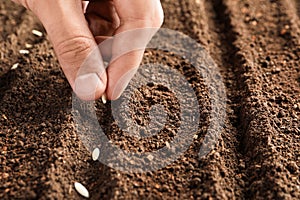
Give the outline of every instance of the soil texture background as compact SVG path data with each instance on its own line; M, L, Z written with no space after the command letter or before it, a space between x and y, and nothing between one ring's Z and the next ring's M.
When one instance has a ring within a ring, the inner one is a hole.
M296 0L162 0L165 13L164 27L182 32L201 44L215 61L223 78L227 95L225 123L216 147L204 158L199 159L198 154L204 134L209 124L210 103L208 89L199 75L193 71L193 67L170 52L160 52L153 50L146 50L143 64L159 62L171 67L182 73L193 87L198 100L201 119L198 126L197 137L185 153L173 163L157 171L144 173L126 173L93 161L89 152L77 135L72 113L72 92L60 68L51 45L47 39L46 32L41 38L30 33L34 29L43 31L41 24L30 12L8 0L0 1L0 199L83 199L75 190L73 185L76 180L85 185L90 192L91 199L300 199L300 7L300 1ZM147 114L151 105L159 103L165 106L168 116L168 123L159 136L153 136L152 140L139 140L122 134L110 116L110 103L106 105L97 102L97 114L109 139L121 148L135 152L152 151L165 145L175 135L180 122L178 100L169 90L161 86L149 84L139 90L130 101L132 109L130 115L138 124L148 124ZM19 54L20 49L28 49L30 54ZM15 63L20 63L16 69L11 69Z

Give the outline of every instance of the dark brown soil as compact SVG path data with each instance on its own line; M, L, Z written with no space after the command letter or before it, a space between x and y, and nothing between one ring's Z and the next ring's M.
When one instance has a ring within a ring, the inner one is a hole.
M290 199L300 199L300 39L300 2L296 0L168 0L162 1L165 12L165 27L183 32L203 45L215 61L225 82L227 96L226 121L217 145L206 157L199 159L198 152L209 121L210 104L207 89L201 77L194 73L192 67L171 53L148 50L142 63L161 62L181 72L193 86L199 102L201 118L197 132L199 136L182 156L173 163L157 171L144 173L125 173L92 161L90 154L77 135L72 114L72 92L59 66L52 48L45 36L39 38L30 33L34 29L43 30L37 19L30 13L9 1L0 1L0 169L0 199L82 199L73 188L73 183L77 181L86 185L91 194L91 199ZM147 113L151 105L159 103L165 106L171 126L166 126L164 131L150 141L145 140L139 141L133 137L123 135L114 122L110 118L110 104L104 106L99 102L97 108L97 113L104 129L111 140L122 149L134 151L151 151L162 146L175 135L180 122L178 115L178 101L169 90L157 85L148 85L139 89L130 102L132 109L131 117L140 124L148 123ZM18 50L25 49L26 43L32 44L29 55L21 55ZM19 67L11 71L10 67L19 62Z

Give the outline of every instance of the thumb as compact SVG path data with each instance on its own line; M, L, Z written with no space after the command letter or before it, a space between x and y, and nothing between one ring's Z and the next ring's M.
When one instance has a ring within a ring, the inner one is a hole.
M106 88L107 77L102 58L93 35L92 34L85 19L82 9L82 2L79 0L76 1L72 0L45 0L41 1L37 1L33 9L31 9L39 18L43 24L48 34L63 70L72 88L79 97L84 100L92 100L100 98Z

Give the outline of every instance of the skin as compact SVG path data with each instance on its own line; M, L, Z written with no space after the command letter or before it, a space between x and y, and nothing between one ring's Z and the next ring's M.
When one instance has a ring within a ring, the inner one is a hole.
M52 43L58 59L66 77L74 91L81 99L88 100L92 100L100 98L105 93L107 98L113 100L119 97L138 68L142 58L145 46L155 32L163 24L163 11L159 0L95 0L88 3L80 0L12 0L22 5L33 12L40 20L44 26ZM105 69L103 59L110 61L109 66ZM101 48L97 48L99 43L103 44Z

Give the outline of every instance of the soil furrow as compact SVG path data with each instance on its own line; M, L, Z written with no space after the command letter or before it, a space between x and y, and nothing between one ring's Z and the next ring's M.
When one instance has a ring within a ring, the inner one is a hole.
M228 8L232 13L232 22L234 27L240 27L240 31L243 35L237 38L237 45L243 45L245 41L249 41L250 53L245 46L241 46L241 54L245 56L245 63L241 65L242 73L240 79L243 80L245 86L241 91L243 95L241 112L244 119L243 123L244 133L243 146L245 154L250 160L246 163L249 180L247 195L248 198L262 199L263 198L273 199L280 198L295 198L299 197L299 179L297 178L297 167L299 160L299 151L291 149L290 146L299 147L298 119L299 113L295 112L295 104L299 99L299 86L296 82L296 77L298 73L295 61L297 56L293 53L298 48L291 41L288 35L289 29L287 22L287 16L283 11L284 9L277 1L271 2L264 1L260 6L250 5L250 2L241 2L235 3L227 0ZM269 13L269 16L277 16L275 17L263 17L263 13ZM287 84L290 87L283 87ZM256 76L257 72L259 72L259 76ZM292 171L290 166L294 166Z
M240 153L240 141L244 131L240 125L240 124L243 119L240 113L240 108L241 100L240 89L243 84L240 80L239 76L241 72L236 67L242 62L244 58L238 54L239 49L236 45L236 38L238 34L236 30L232 25L231 18L226 2L219 0L215 0L213 1L204 1L205 10L208 17L207 22L209 29L207 36L209 41L213 41L208 44L208 49L217 62L221 70L226 86L226 91L228 98L227 104L228 108L227 114L229 119L229 125L225 131L229 140L226 148L231 149L232 153L231 163L235 161L235 165L231 165L231 171L237 175L231 178L236 186L235 196L239 198L244 198L244 186L247 179L245 175L245 159L242 151Z
M224 163L225 168L220 168L221 171L226 171L225 175L221 178L219 178L217 173L213 172L209 174L216 182L215 188L217 191L217 198L219 194L223 198L232 198L232 193L237 197L243 198L243 196L241 188L244 184L242 179L244 176L240 171L243 167L244 162L241 155L238 152L238 146L237 136L238 138L237 121L238 118L233 110L239 102L236 100L238 93L236 89L237 83L233 80L237 80L233 71L232 62L228 62L234 54L235 48L232 44L234 39L229 35L221 34L225 31L230 30L227 26L229 25L230 21L222 21L226 14L224 8L220 1L180 1L182 15L180 19L184 29L175 28L189 35L189 36L205 45L204 47L210 52L212 56L220 67L222 75L224 76L227 88L226 92L229 98L227 114L229 119L226 124L226 128L222 134L222 138L220 140L220 145L215 149L218 154L226 154L226 159L222 158L212 158L211 164L214 163ZM223 180L226 180L226 184L222 184ZM221 188L227 184L227 188ZM214 166L215 169L221 166ZM206 171L206 169L204 168L200 170ZM171 25L170 28L175 29ZM227 192L231 190L231 194ZM168 23L165 24L168 28Z

